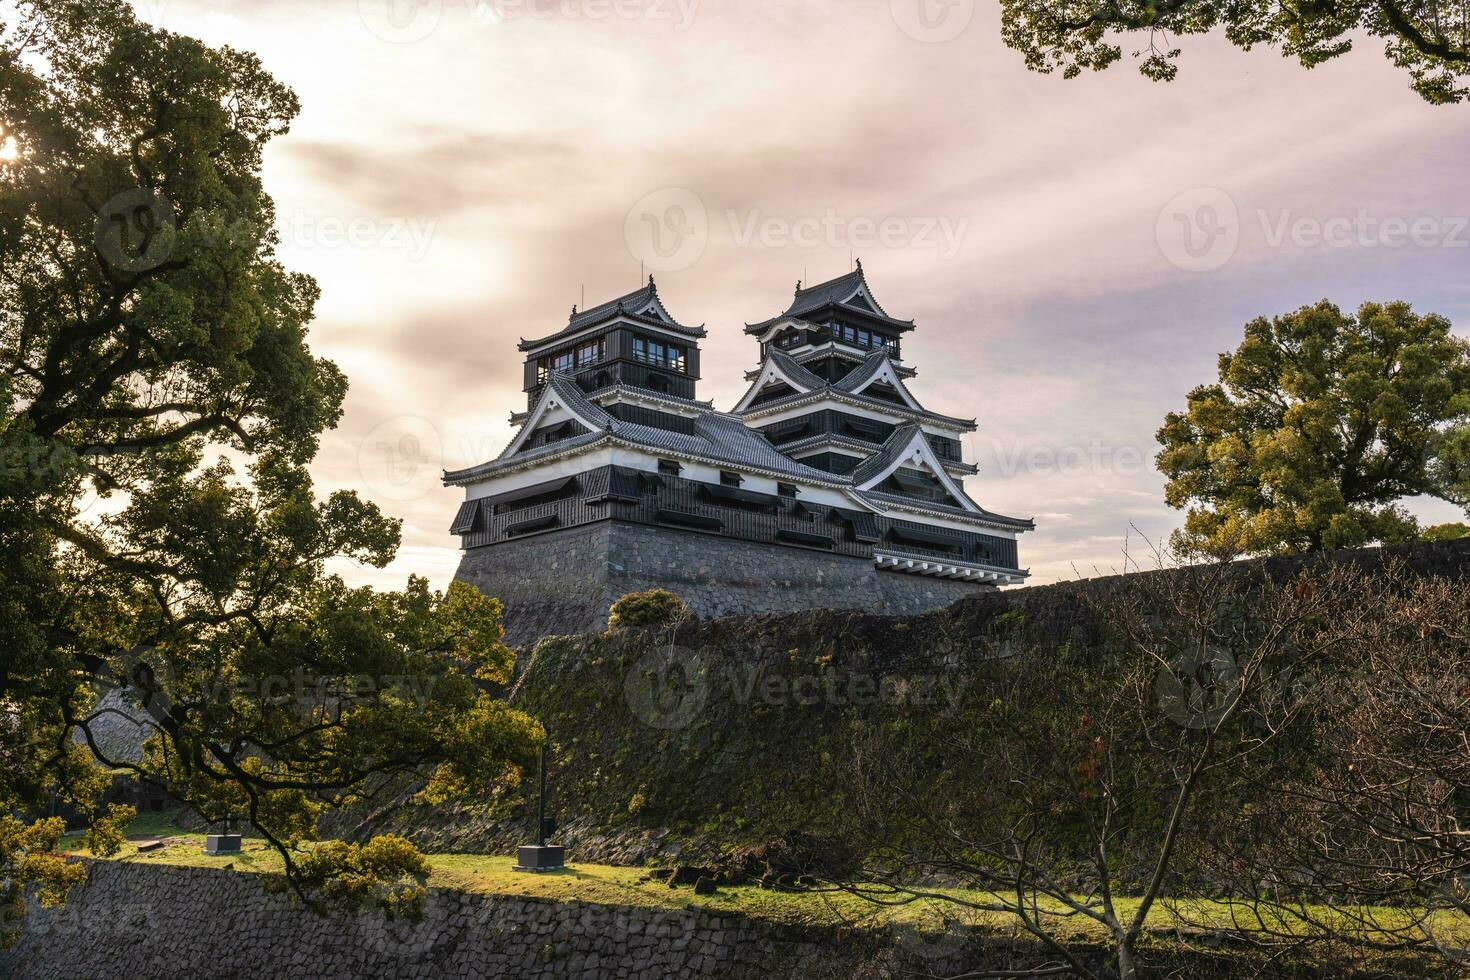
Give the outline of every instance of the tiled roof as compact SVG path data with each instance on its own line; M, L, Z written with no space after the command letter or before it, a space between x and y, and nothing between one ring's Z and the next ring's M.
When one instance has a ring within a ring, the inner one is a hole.
M834 385L837 389L849 392L855 392L875 376L889 359L886 351L880 349L873 352L867 356L862 364L837 381Z
M1016 518L998 514L982 508L975 512L937 503L875 491L859 491L855 490L851 493L865 501L879 505L876 509L881 509L884 504L899 505L934 514L976 520L1015 530L1034 530L1034 520Z
M913 328L913 320L902 320L889 315L878 302L866 280L860 260L851 272L812 286L804 287L798 282L791 304L781 314L768 320L746 326L746 333L760 333L772 323L784 318L799 318L804 314L817 310L831 304L841 305L850 310L870 315L886 321L901 329ZM872 302L872 309L847 303L860 289L866 289L867 296Z
M802 313L817 309L830 303L840 302L852 296L866 282L860 264L853 271L830 280L815 285L797 289L792 302L784 314L790 316L798 316ZM874 298L874 305L878 314L887 317L886 313Z
M620 382L615 382L587 393L587 397L594 400L616 394L626 395L639 400L649 400L689 409L713 409L712 402L708 401L686 398L663 392L655 392L648 389Z
M922 430L916 423L909 422L898 425L879 451L854 468L850 475L853 483L859 485L882 474L902 458L916 436L922 437Z
M569 336L587 328L619 316L625 316L696 338L706 336L703 326L689 326L677 322L664 307L658 295L654 280L651 275L647 284L639 289L579 313L574 309L566 326L552 334L532 340L522 339L518 346L523 351L546 344L562 336Z
M915 410L894 402L870 396L864 393L852 393L830 385L810 392L797 392L777 398L747 409L744 414L750 416L781 410L796 404L820 400L825 397L860 405L880 411L887 411L897 415L923 418L940 425L972 432L976 427L975 419L961 419L923 410Z
M805 367L794 358L773 346L768 349L768 356L773 363L780 368L783 373L794 382L810 390L815 389L825 388L828 382Z
M846 478L794 461L775 448L764 436L748 427L736 416L705 409L694 420L695 433L681 433L618 419L590 400L566 373L552 371L541 399L556 393L568 409L592 425L593 431L532 450L508 455L503 453L496 460L463 470L445 472L445 483L461 483L483 478L551 456L611 438L657 452L666 452L721 464L750 468L820 484L839 486L846 484Z

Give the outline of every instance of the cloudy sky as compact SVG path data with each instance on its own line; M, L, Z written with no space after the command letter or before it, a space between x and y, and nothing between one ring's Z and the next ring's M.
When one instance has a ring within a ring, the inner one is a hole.
M264 179L282 214L282 259L323 286L312 345L341 364L353 383L342 426L326 439L314 472L323 490L353 486L404 521L404 549L388 571L342 568L355 581L395 586L411 571L445 585L459 557L448 527L458 492L439 487L439 472L491 458L510 436L509 413L524 406L515 340L559 329L574 302L592 304L630 290L651 269L674 316L709 328L700 396L728 409L757 353L740 326L784 309L795 282L841 275L857 255L888 312L919 322L903 350L929 408L980 421L966 448L982 469L967 487L989 509L1038 519L1021 550L1038 583L1114 569L1179 523L1163 502L1152 434L1255 315L1281 313L1326 297L1345 307L1397 297L1470 326L1469 110L1424 105L1369 39L1340 61L1308 72L1268 50L1242 53L1219 39L1186 39L1179 80L1155 85L1126 65L1073 81L1033 74L999 40L999 10L981 0L312 0L135 0L142 17L167 28L254 51L303 101L300 120L268 153ZM1453 520L1452 507L1419 501L1421 517Z

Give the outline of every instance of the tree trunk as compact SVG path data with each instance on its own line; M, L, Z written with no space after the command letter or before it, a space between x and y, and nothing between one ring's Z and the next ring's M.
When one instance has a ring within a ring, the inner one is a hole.
M1120 980L1138 980L1137 966L1131 946L1132 939L1124 939L1119 942L1117 951L1118 973Z

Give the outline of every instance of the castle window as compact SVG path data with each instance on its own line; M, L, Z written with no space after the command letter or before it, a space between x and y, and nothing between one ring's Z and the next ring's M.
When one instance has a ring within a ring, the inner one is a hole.
M743 482L743 478L737 473L729 471L721 471L721 484L725 486L731 486L736 487L741 486Z
M605 341L603 337L577 347L575 354L576 366L580 369L598 363L604 357Z
M566 372L572 372L576 357L571 349L563 352L543 357L537 360L537 384L545 383L551 370Z
M777 488L779 496L790 498L796 498L798 491L794 485L783 483L778 483Z
M659 474L669 476L678 476L682 470L682 466L677 461L662 459L658 463L658 470Z
M633 353L635 360L681 372L686 371L687 355L685 348L674 344L669 344L647 337L634 335L633 344Z

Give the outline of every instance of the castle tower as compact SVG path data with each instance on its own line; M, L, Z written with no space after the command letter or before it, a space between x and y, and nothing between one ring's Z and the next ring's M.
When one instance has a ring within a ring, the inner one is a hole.
M528 410L511 417L519 431L498 458L445 475L445 484L464 488L465 499L451 526L465 550L457 577L506 602L508 640L520 644L542 635L602 628L611 602L631 591L661 586L677 593L701 616L814 608L859 608L908 614L947 604L981 589L1021 582L1015 539L1033 523L985 511L968 496L959 481L975 470L961 459L958 437L976 424L928 412L904 384L914 374L898 360L900 338L914 324L889 317L873 297L860 267L849 275L803 290L781 316L746 329L760 340L763 360L744 399L728 414L695 399L703 328L682 325L663 307L652 279L642 289L573 315L563 329L522 343Z

